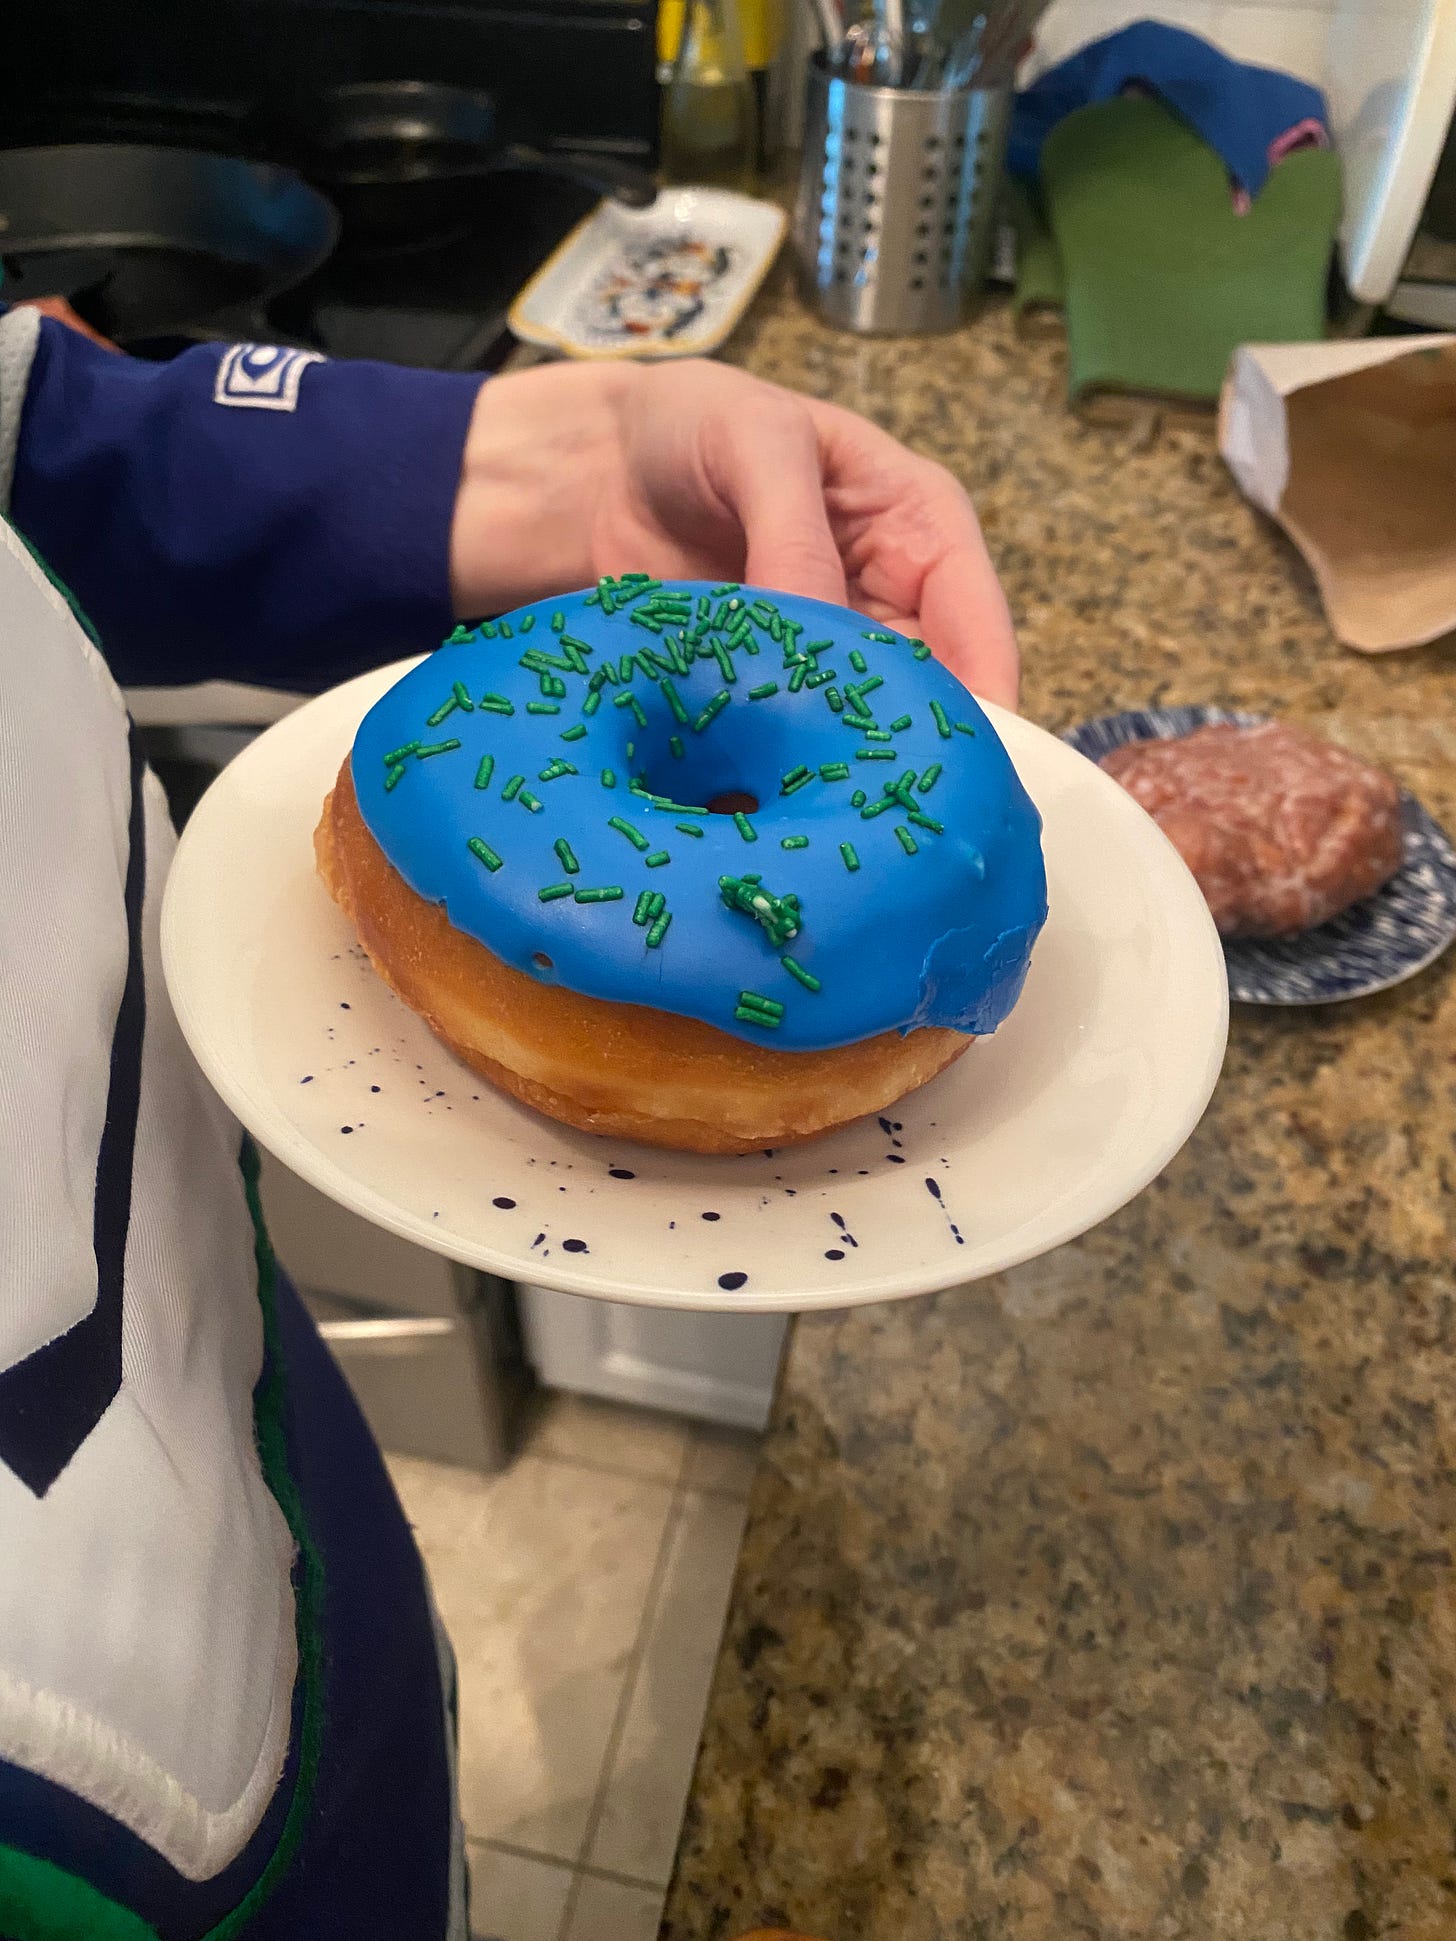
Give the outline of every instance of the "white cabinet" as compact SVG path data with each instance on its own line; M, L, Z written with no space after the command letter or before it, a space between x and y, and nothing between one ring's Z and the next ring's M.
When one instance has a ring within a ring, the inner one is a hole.
M540 1380L548 1386L637 1404L749 1429L762 1429L767 1419L787 1326L785 1316L679 1312L606 1302L525 1284L519 1290L528 1354Z

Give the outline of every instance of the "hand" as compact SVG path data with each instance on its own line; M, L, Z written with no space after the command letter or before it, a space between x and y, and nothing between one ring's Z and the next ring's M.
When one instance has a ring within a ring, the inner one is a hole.
M902 632L920 636L974 692L1012 708L1017 701L1019 664L1010 618L967 494L949 473L848 410L814 401L716 363L686 361L665 366L553 365L494 379L483 386L468 435L450 545L455 610L465 618L491 613L630 570L665 578L733 579L854 607Z

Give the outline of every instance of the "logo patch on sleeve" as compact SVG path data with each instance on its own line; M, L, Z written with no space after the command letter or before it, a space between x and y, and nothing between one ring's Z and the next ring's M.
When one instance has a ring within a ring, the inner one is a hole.
M296 410L302 373L309 365L325 361L317 352L255 344L237 344L228 349L217 370L213 401L220 405L290 412Z

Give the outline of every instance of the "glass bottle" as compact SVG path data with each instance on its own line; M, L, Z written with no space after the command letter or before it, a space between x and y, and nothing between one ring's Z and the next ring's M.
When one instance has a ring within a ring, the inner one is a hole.
M757 102L744 57L738 0L686 0L681 37L663 103L661 148L664 179L670 183L710 185L749 192L754 188L757 147Z

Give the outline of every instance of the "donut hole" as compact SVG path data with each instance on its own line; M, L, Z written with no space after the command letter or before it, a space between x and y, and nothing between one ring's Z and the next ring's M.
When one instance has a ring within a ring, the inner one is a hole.
M709 813L725 816L740 814L751 815L760 809L759 799L750 792L743 790L724 790L710 796L706 805Z

